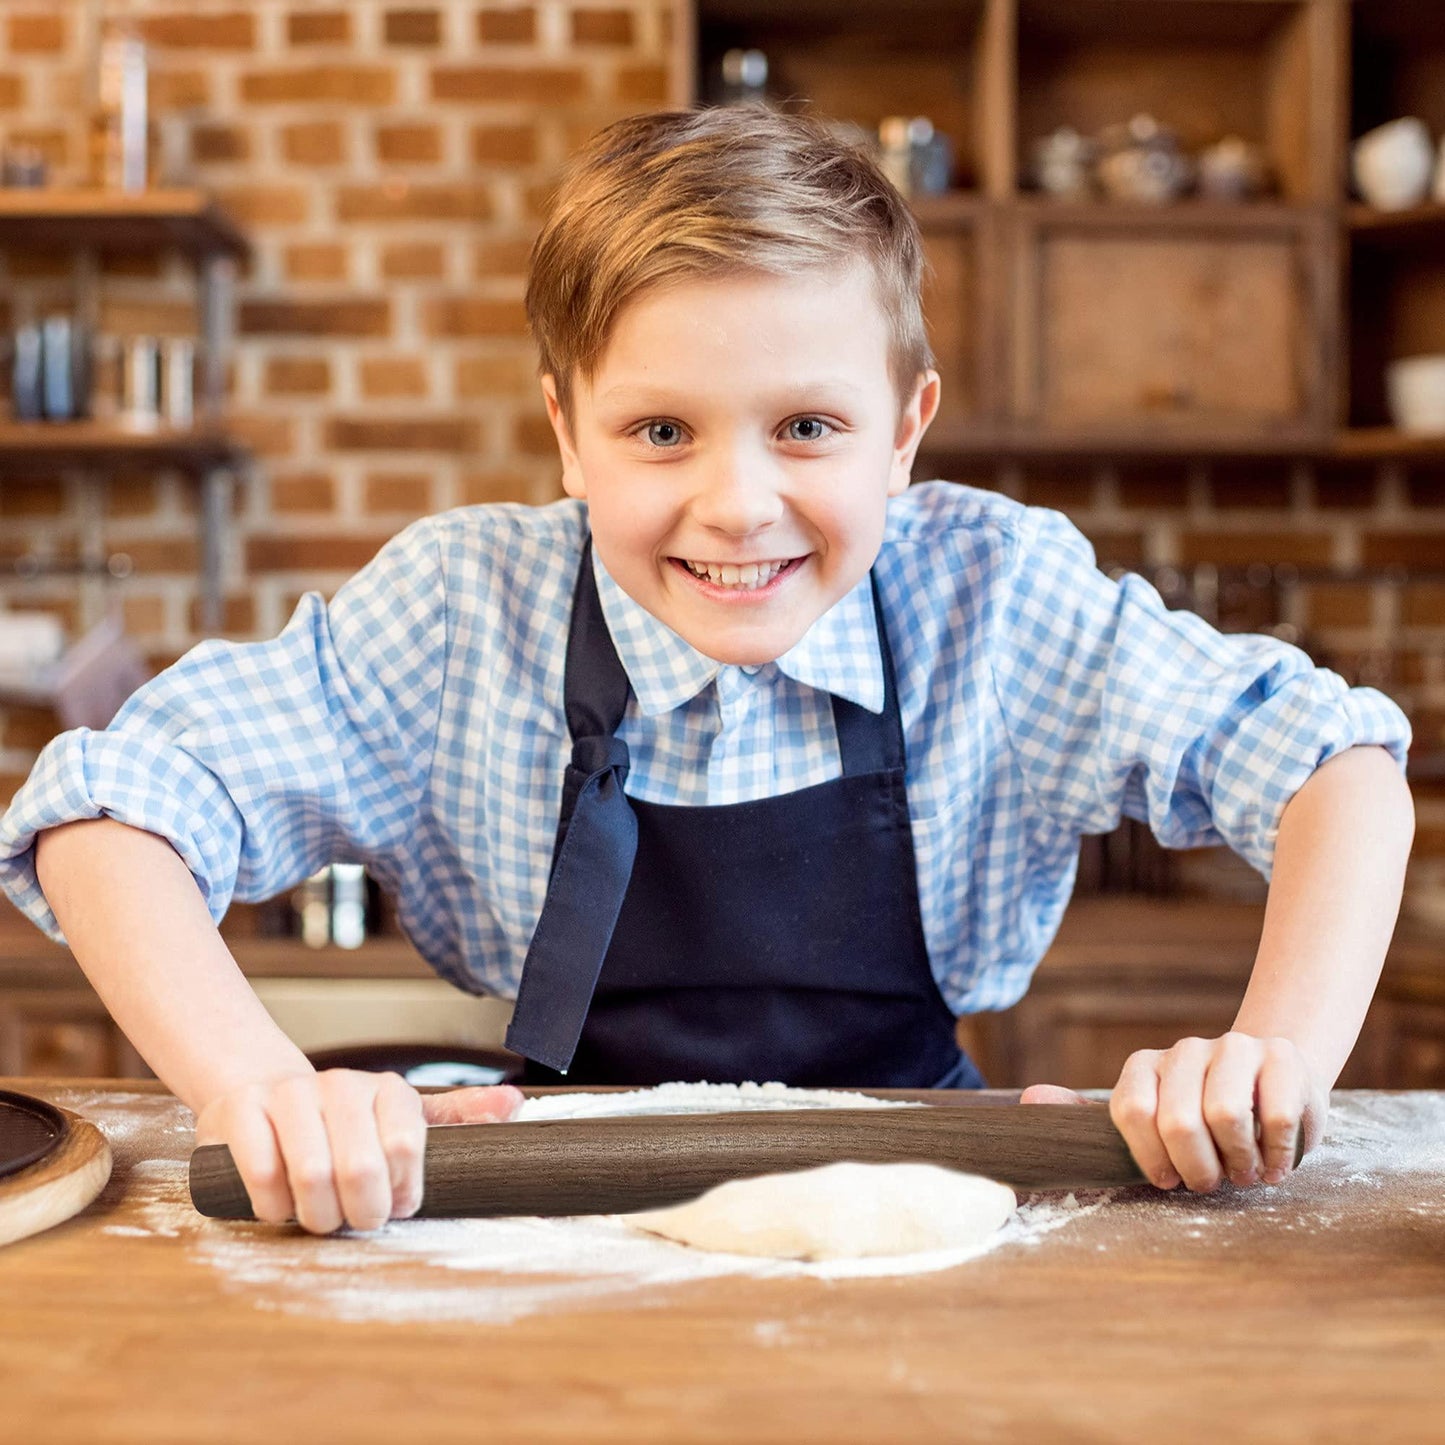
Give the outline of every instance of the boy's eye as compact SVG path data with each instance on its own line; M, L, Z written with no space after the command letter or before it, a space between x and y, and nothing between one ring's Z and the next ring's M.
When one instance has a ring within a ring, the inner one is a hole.
M790 435L790 439L801 441L813 441L820 440L831 428L828 423L817 417L800 417L790 421L787 425ZM803 434L795 433L793 428L806 428L811 430Z
M681 428L673 423L665 421L656 421L647 424L643 429L646 439L653 445L663 449L672 449L678 444L682 435Z

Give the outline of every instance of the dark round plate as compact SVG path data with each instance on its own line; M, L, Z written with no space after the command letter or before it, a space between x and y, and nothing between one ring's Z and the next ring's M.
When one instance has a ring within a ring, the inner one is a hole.
M17 1173L42 1159L58 1146L66 1131L67 1125L64 1115L51 1105L39 1099L15 1092L0 1090L0 1178Z

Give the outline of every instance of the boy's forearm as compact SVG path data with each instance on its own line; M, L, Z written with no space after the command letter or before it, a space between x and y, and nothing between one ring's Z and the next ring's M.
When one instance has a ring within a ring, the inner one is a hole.
M103 817L46 830L36 841L36 874L74 955L119 1026L166 1085L197 1112L219 1094L248 1083L309 1070L305 1056L276 1026L245 980L215 926L191 872L166 840Z
M1300 1049L1323 1087L1332 1087L1353 1048L1376 985L1396 920L1414 825L1411 796L1396 764L1381 747L1355 747L1322 764L1287 805L1281 820L1261 940L1251 979L1234 1026L1237 1031L1261 1037L1287 1037Z

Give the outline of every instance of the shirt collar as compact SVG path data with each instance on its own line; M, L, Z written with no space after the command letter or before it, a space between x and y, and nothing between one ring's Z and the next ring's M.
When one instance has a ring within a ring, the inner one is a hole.
M607 571L594 547L591 554L604 619L643 715L663 715L690 700L716 679L723 665L698 651L623 591ZM884 680L869 576L865 578L814 623L797 644L776 660L779 669L803 684L846 698L876 714L884 707Z

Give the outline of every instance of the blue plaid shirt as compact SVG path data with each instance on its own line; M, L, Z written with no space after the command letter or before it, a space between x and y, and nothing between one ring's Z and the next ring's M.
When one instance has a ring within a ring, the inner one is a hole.
M34 875L32 841L41 828L103 814L168 838L192 871L217 921L232 900L271 897L331 861L362 861L394 895L405 930L439 974L468 991L512 997L543 901L570 747L563 711L563 668L571 599L587 522L583 504L567 501L540 508L499 505L452 510L409 526L327 602L308 593L279 637L262 643L204 642L135 694L105 731L75 730L52 740L0 824L0 886L46 932L61 937ZM1267 874L1283 806L1322 761L1355 743L1385 744L1403 764L1409 724L1390 700L1315 667L1304 653L1270 637L1220 635L1191 612L1169 612L1144 579L1101 575L1088 543L1062 515L951 483L927 483L893 499L876 573L895 655L924 929L934 973L955 1012L1008 1007L1023 994L1071 894L1080 835L1111 830L1124 814L1145 820L1168 847L1227 843ZM866 578L777 661L752 670L708 660L626 596L597 563L601 605L634 691L619 733L632 751L628 793L661 804L716 805L790 792L841 774L828 692L881 711L884 685Z

